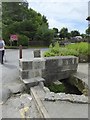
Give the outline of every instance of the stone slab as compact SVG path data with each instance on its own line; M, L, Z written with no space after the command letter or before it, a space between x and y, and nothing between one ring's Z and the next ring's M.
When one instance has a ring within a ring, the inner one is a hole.
M48 114L49 114L49 118L68 118L73 119L71 118L75 119L76 118L81 119L83 118L88 119L88 104L77 103L73 103L65 101L44 101L44 99L46 92L42 91L42 89L37 86L37 87L32 88L34 89L34 91L35 95L33 96L35 100L37 103L38 99L40 100L42 105L38 104L40 105L37 104L38 108L39 106L39 111L43 109L41 108L45 108ZM54 96L53 92L51 96L53 97ZM36 98L34 97L36 95L38 98ZM45 113L44 111L43 114Z

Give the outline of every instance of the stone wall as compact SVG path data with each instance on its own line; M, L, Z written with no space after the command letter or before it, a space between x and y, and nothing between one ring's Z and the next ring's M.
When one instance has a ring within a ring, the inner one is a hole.
M54 81L69 78L67 77L71 77L69 76L77 71L78 62L78 58L73 56L61 56L59 57L51 57L39 58L35 58L32 60L26 60L20 59L19 62L20 70L19 68L20 77L21 81L23 79L30 79L36 77L40 77L44 78L46 82Z

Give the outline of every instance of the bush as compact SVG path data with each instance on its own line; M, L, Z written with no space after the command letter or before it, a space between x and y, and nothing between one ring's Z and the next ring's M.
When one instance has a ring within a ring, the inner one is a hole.
M44 53L45 58L46 57L55 56L65 56L69 55L78 56L79 55L79 51L78 53L77 51L73 49L69 49L65 47L60 47L59 43L57 41L54 45L53 47L52 44L49 46L49 50Z
M18 45L27 46L28 46L29 38L27 36L23 35L19 35Z
M59 46L59 44L60 43L56 42L53 47L52 44L49 46L49 50L44 53L44 57L57 56L66 56L70 55L79 57L80 62L81 61L83 61L87 62L88 60L88 55L90 55L90 53L88 49L90 46L90 44L86 43L88 42L84 42L72 44L67 45L64 47Z
M89 45L88 47L89 44L86 42L80 42L82 43L71 44L66 46L66 48L70 49L71 50L72 49L77 51L77 53L78 51L80 56L80 54L87 55L88 55L88 49Z

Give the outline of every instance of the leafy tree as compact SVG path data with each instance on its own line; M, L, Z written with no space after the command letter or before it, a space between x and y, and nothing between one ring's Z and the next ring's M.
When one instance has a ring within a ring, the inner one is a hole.
M58 28L53 28L53 30L56 32L54 33L58 33Z
M89 26L86 30L86 34L90 35L90 28Z
M60 31L60 36L59 34L60 38L67 38L68 36L68 28L64 28L64 26Z
M27 7L25 2L3 2L2 5L2 14L3 12L2 16L3 20L2 18L2 22L8 25L15 21L18 21L19 22L24 20L27 19L27 16L28 4Z
M80 34L80 32L76 30L72 31L71 32L71 37L79 36Z
M88 36L85 34L81 34L82 38L86 38Z
M13 34L19 34L23 36L25 35L26 36L31 40L35 40L36 38L40 40L46 40L44 41L48 40L46 39L51 40L51 36L53 36L53 32L48 28L48 23L46 18L43 14L43 16L39 13L38 13L32 9L30 8L29 10L28 5L28 3L26 2L6 2L2 3L2 9L3 7L2 14L2 19L3 27L2 32L4 33L2 33L4 40L5 38L6 43L8 43L10 38L10 35Z
M57 28L53 28L54 33L54 37L58 37L58 29Z
M47 45L48 45L53 38L54 34L53 30L49 29L48 28L46 24L42 24L44 25L39 26L37 30L36 37L35 35L35 40L45 41Z
M43 15L42 18L43 23L46 23L47 27L48 25L47 21L49 21L45 18L47 17Z

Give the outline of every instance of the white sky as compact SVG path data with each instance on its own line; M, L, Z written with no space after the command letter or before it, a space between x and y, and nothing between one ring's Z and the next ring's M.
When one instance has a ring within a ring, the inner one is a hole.
M48 20L49 26L49 28L51 28L55 27L59 29L59 31L62 27L66 27L70 30L69 31L73 30L77 30L82 33L84 33L88 26L88 21L87 23L86 19L88 15L88 1L90 0L27 0L28 4L29 2L29 7L30 7L36 11L39 12L43 15L45 15Z

